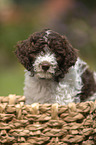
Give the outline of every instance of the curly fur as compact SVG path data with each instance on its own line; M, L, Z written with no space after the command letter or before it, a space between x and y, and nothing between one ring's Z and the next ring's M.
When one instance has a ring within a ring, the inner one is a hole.
M45 29L40 32L37 32L33 34L27 39L18 43L16 47L17 47L15 53L17 57L21 63L26 68L25 79L24 95L27 97L27 103L39 102L40 103L53 103L57 102L61 104L67 104L74 101L77 102L83 101L94 94L95 94L96 90L96 83L95 78L96 78L94 74L88 70L88 67L86 63L80 59L77 55L77 50L72 47L65 36L61 36L61 35L49 29ZM47 64L49 68L47 71L43 70L42 67L43 63L45 65Z
M76 50L72 47L65 36L62 36L57 33L50 30L46 30L46 29L42 31L38 33L39 32L37 32L32 35L26 40L22 41L17 44L17 50L15 52L20 61L24 66L27 70L33 72L33 67L32 65L37 55L42 51L44 52L44 47L47 45L52 53L55 53L57 60L58 66L56 71L55 78L57 81L60 77L62 78L68 71L69 67L70 67L75 64L75 63L77 59L77 54ZM49 35L47 37L47 31L50 31ZM47 42L46 40L47 38Z

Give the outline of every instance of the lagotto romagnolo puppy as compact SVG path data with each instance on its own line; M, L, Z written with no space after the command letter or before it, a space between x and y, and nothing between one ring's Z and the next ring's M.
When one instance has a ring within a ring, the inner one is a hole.
M41 103L52 103L67 104L71 102L79 102L89 100L95 100L96 96L96 73L90 71L87 64L79 58L77 54L77 50L72 47L65 36L61 36L61 35L49 29L45 29L40 32L37 32L33 34L27 39L18 43L16 47L17 47L15 53L17 57L21 63L26 68L25 75L25 79L24 94L26 98L26 103L29 104L36 102Z

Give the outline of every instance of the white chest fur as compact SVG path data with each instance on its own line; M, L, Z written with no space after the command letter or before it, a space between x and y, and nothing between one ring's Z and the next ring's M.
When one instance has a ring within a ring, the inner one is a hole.
M76 98L75 96L80 93L82 87L82 83L81 76L84 71L87 68L83 68L82 70L82 65L84 65L86 66L85 62L81 61L78 57L78 59L75 65L70 68L68 73L66 74L64 78L60 80L61 81L57 83L57 82L50 80L44 80L35 78L30 76L30 72L26 71L25 76L25 81L24 94L26 97L26 103L29 104L36 102L41 103L56 103L56 102L62 105L65 104L69 104L67 103L75 101L78 102L80 101L79 97Z
M49 80L38 79L34 77L30 77L30 72L26 71L25 76L25 81L24 94L26 97L26 103L29 104L36 102L41 103L55 103L56 101L56 97L55 99L54 95L56 91L55 90L57 85L58 84L53 81Z

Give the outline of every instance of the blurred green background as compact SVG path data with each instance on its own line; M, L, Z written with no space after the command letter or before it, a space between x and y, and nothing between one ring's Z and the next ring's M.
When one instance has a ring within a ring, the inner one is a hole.
M18 61L14 54L15 46L18 41L26 39L29 35L36 31L38 31L42 29L43 28L50 28L58 32L63 35L66 35L73 46L79 50L81 58L87 62L90 66L92 70L96 70L96 63L95 65L96 59L96 1L82 0L28 0L0 0L0 96L6 96L9 94L14 94L21 95L23 94L24 78L24 69L23 67Z

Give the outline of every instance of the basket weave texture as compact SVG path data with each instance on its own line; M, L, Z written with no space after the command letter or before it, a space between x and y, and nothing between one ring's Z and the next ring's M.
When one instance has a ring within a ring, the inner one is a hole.
M95 102L89 101L90 102L76 103L78 104L72 103L67 104L69 105L49 104L41 104L35 103L31 105L25 105L25 97L23 96L10 95L7 97L0 97L0 145L96 145L96 100Z

